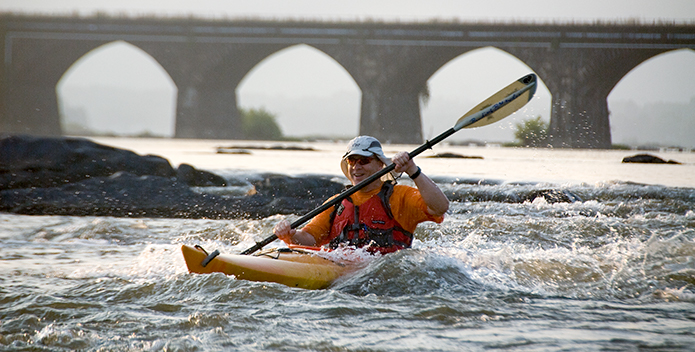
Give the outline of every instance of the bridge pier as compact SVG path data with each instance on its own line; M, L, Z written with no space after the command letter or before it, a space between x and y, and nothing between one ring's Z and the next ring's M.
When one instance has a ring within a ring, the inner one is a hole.
M402 91L398 89L386 89L375 87L362 88L361 119L359 134L364 135L371 135L385 143L410 144L418 144L422 142L421 121L418 92Z
M552 96L551 115L550 124L548 133L550 145L557 148L610 149L612 144L607 104L607 96L615 83L609 80L603 75L605 67L605 53L593 50L564 49L554 51L551 57L553 69L546 82Z
M245 138L242 128L241 118L237 104L236 88L240 82L252 68L270 54L282 49L286 45L212 44L197 44L187 43L179 46L168 45L143 45L144 49L159 61L173 79L178 89L175 129L175 138L224 139L241 139Z
M62 134L62 130L59 119L58 105L55 86L41 82L9 80L4 88L5 94L3 98L4 112L0 117L0 131L12 134L26 134L50 136L58 136Z
M461 52L461 48L438 48L430 50L416 46L381 45L375 46L358 41L349 45L337 46L316 46L337 60L352 75L362 92L359 134L370 135L378 139L383 143L404 144L420 144L423 140L420 104L420 94L426 86L428 78L447 61Z
M576 90L555 91L551 89L552 99L551 114L549 130L549 144L554 147L559 148L611 149L611 138L606 97L595 94L580 95Z
M612 148L612 141L607 97L618 82L633 68L649 58L658 55L661 51L657 49L630 50L622 49L580 49L564 48L546 53L544 63L540 65L543 78L552 95L551 121L549 128L550 143L553 147L568 148L606 149Z
M605 51L586 49L550 48L552 49L524 49L515 51L516 55L534 69L547 86L552 96L550 124L548 133L549 143L553 148L564 148L609 149L612 145L607 104L607 96L619 79L615 80L611 71L616 71L615 62L608 61Z
M234 88L227 87L223 88L217 87L190 86L179 89L177 103L175 131L175 138L227 139L237 139L242 137L240 118L236 102L236 94Z
M22 40L14 39L10 50L6 47L0 52L4 55L5 61L0 74L0 91L4 94L0 97L2 110L0 112L0 132L11 134L26 134L52 136L62 135L62 129L60 123L56 90L56 86L60 78L69 66L66 62L74 62L75 58L71 58L64 46L57 42L43 43L36 40L28 39ZM44 61L50 59L50 64Z

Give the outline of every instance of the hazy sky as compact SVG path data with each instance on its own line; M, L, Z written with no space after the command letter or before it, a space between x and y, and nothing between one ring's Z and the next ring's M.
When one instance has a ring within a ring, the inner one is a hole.
M233 18L240 17L291 19L419 21L436 20L491 20L548 22L557 21L591 22L595 20L689 22L695 22L695 0L642 0L622 1L608 0L560 1L556 0L426 1L400 0L379 1L275 0L270 1L188 0L149 1L145 0L0 0L0 11L16 11L49 14L60 13L88 15L104 12L120 15L190 15ZM286 134L294 135L322 133L330 129L340 132L357 133L360 94L352 78L338 65L324 54L307 46L297 46L272 55L253 70L242 82L237 91L239 105L243 107L264 106L278 115L278 120ZM487 48L466 54L449 63L428 81L432 98L427 106L423 107L423 130L426 138L449 127L449 123L481 100L530 71L523 63L498 50ZM63 96L76 102L86 95L78 93L80 88L104 85L135 90L159 90L169 98L176 92L168 76L158 64L131 45L121 42L93 51L70 70L61 82ZM663 55L642 64L617 85L608 101L631 100L641 104L660 101L688 102L695 94L695 51L683 51ZM502 124L462 133L459 138L479 138L491 140L511 140L514 118ZM550 96L543 86L526 112L526 116L548 115ZM172 117L162 116L162 131L152 131L170 134L173 130ZM479 82L474 89L462 85L460 77ZM165 106L161 114L172 114L172 106ZM104 114L95 107L95 114ZM312 120L310 115L322 115Z
M503 19L536 20L642 19L691 20L695 18L695 2L691 0L555 0L490 0L486 1L450 0L360 0L342 1L320 0L257 0L253 1L213 0L67 0L2 0L0 4L0 10L10 10L35 11L48 13L63 12L89 14L98 11L140 15L161 14L173 15L194 13L202 16L229 17L320 18L332 20L339 19L351 20L358 19L425 20L431 18L469 20Z

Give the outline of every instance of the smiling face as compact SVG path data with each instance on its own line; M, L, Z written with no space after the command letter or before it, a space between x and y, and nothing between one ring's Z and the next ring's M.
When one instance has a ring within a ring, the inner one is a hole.
M353 185L358 184L383 168L383 163L377 158L373 156L369 157L366 157L358 155L351 155L347 160L349 178Z

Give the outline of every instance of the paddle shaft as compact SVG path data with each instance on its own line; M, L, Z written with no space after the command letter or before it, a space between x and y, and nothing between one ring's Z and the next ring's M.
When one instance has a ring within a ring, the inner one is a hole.
M507 96L499 102L477 112L469 116L465 116L458 120L455 126L445 131L433 139L425 143L409 153L410 160L455 133L460 129L472 124L500 109L519 97L532 87L530 84L525 87ZM317 215L341 202L346 198L395 169L395 164L390 164L356 185L347 189L334 198L328 201L302 217L291 223L291 228L294 229L311 219ZM277 236L273 234L241 253L243 255L251 254L276 240Z

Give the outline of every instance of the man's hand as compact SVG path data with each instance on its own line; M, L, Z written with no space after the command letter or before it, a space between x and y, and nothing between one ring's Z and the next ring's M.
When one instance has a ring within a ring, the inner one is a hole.
M289 221L285 220L282 220L276 224L273 231L276 236L283 241L288 244L292 244L293 240L292 239L296 232L296 229L291 229L291 225Z
M392 161L395 165L394 171L398 173L404 172L409 175L411 175L417 172L417 166L412 159L410 159L408 152L400 152L392 157Z

